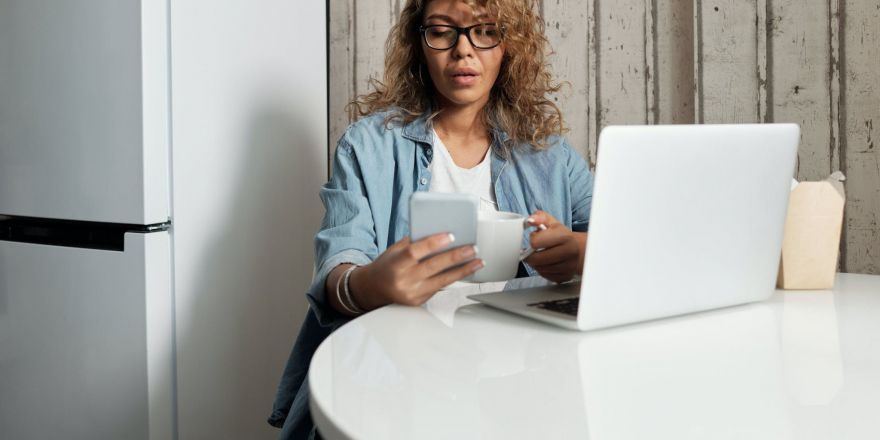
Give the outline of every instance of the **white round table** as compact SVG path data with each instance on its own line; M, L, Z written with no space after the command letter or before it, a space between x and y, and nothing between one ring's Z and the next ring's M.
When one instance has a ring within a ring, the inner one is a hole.
M833 291L777 291L770 301L581 334L478 305L464 297L479 291L498 290L499 284L442 291L423 307L387 306L351 321L325 340L314 355L309 374L312 415L323 437L330 439L650 439L880 439L880 276L840 274Z

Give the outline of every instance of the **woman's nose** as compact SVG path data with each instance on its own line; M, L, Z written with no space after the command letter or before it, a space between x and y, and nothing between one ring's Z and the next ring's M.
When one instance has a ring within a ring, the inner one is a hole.
M458 40L452 49L452 53L453 57L458 58L463 58L468 56L472 56L474 49L466 35L467 34L461 33L458 38Z

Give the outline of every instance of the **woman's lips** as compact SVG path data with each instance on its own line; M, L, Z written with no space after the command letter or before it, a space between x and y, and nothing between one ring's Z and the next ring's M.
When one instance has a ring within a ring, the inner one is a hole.
M464 87L474 85L478 79L478 75L474 74L454 74L452 77L452 81L454 85Z

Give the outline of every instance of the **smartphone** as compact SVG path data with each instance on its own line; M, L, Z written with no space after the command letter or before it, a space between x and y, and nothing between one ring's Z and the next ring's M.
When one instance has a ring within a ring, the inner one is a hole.
M414 242L439 233L452 233L455 237L455 241L444 248L424 258L427 258L452 248L476 243L478 218L479 200L478 196L467 194L416 192L410 197L410 238Z

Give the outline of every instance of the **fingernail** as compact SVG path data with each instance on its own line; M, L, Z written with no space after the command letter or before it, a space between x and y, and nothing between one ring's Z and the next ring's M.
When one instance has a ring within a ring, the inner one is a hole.
M534 223L535 221L533 217L530 217L525 220L529 223Z
M482 260L477 260L473 263L471 263L470 267L471 267L473 271L479 270L480 269L484 267Z
M479 250L478 246L475 245L471 248L473 248L473 251L475 255L477 255L479 254Z
M455 237L453 233L449 233L448 235L448 239L450 243L456 242L455 241Z

